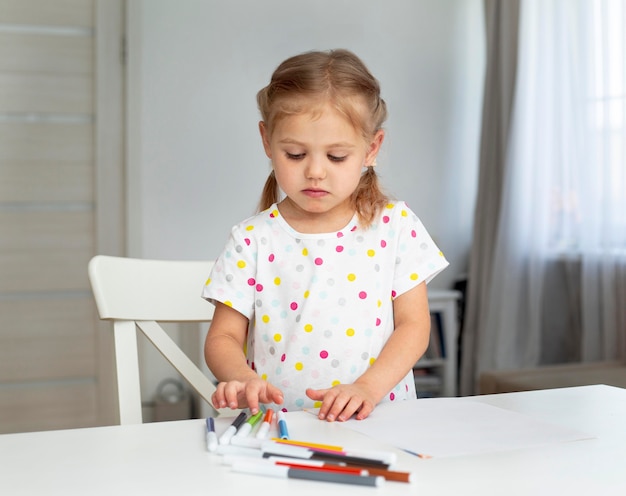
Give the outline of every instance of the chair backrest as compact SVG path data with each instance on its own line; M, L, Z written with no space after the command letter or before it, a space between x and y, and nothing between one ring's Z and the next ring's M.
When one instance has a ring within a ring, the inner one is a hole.
M142 423L136 328L141 331L208 404L211 414L218 415L222 412L212 409L210 398L215 390L215 385L193 362L168 335L158 322L208 322L212 320L214 306L199 296L213 265L213 261L179 261L138 259L98 255L92 258L88 267L89 278L99 314L101 319L113 321L120 420L121 424Z

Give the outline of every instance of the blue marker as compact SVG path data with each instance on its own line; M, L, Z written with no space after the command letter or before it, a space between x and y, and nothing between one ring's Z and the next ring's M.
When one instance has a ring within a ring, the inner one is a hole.
M218 444L218 439L215 431L214 420L212 417L206 418L207 432L206 438L207 440L207 446L208 450L212 452L216 451Z
M285 416L283 411L279 411L278 414L278 422L279 435L280 439L288 440L289 439L289 435L286 421Z

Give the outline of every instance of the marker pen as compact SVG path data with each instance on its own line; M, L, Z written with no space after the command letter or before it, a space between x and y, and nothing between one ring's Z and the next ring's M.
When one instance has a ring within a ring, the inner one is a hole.
M259 411L259 412L249 418L236 432L235 437L246 437L251 432L253 428L260 420L263 415L263 411Z
M278 419L279 437L284 440L289 439L289 435L286 421L285 416L283 411L279 411L278 414Z
M231 439L241 425L246 419L246 412L241 412L235 419L225 432L220 436L219 441L219 445L224 445L229 444Z
M272 409L268 409L263 420L263 422L260 427L256 434L256 439L264 439L268 434L271 427L272 418L274 413Z
M214 418L210 417L206 419L207 432L206 437L207 443L207 447L209 451L213 452L217 449L218 443L217 435L215 431Z

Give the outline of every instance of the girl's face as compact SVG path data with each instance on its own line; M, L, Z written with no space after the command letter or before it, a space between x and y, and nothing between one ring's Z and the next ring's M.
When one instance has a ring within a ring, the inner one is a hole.
M354 214L350 198L359 183L363 167L373 162L384 138L383 130L377 132L371 142L366 142L361 134L353 127L349 121L330 105L326 104L319 114L304 113L281 118L270 137L263 123L259 124L266 154L271 159L278 184L287 197L280 204L281 213L294 228L306 232L332 232L345 226Z

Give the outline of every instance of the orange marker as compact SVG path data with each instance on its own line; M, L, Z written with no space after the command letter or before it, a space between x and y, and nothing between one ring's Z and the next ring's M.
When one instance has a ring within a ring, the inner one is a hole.
M262 423L257 432L256 437L258 439L264 439L267 435L270 429L274 411L271 409L267 409L266 413Z

